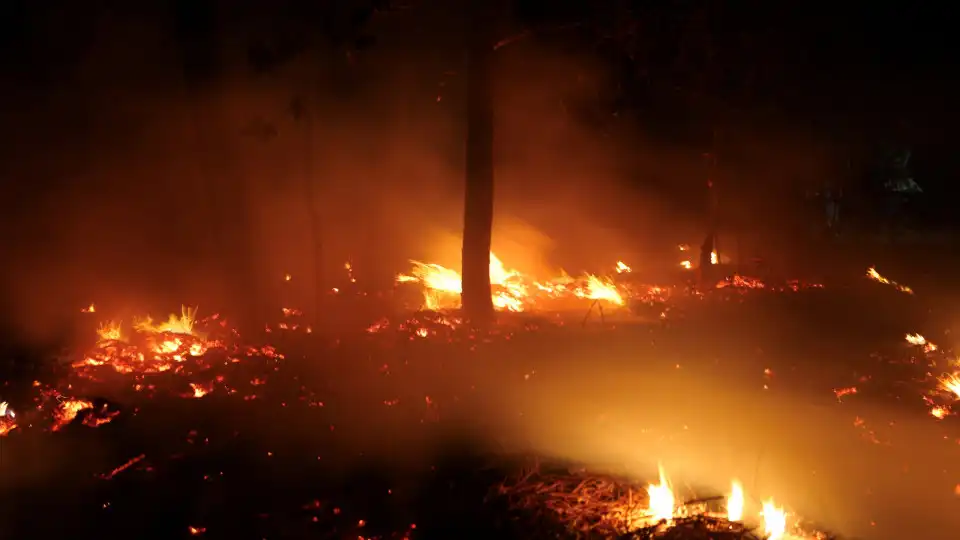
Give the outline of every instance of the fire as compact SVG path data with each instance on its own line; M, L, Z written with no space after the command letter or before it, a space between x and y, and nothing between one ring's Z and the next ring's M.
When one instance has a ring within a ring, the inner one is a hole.
M662 466L659 469L659 484L650 484L647 489L649 497L648 510L649 514L657 521L672 521L675 507L675 499L664 472Z
M913 294L913 290L909 287L888 279L881 275L874 267L870 267L867 271L866 275L869 278L880 283L892 286L898 290L907 294Z
M82 313L95 313L96 309L95 304L91 303L86 307L81 310Z
M82 360L74 362L73 366L81 376L95 376L90 370L105 365L120 373L156 373L181 368L186 359L203 357L209 349L225 347L221 341L210 339L198 331L201 321L196 318L196 309L184 307L180 316L171 315L168 321L155 325L149 315L133 325L133 333L124 333L120 322L109 321L100 324L97 330L98 338L97 347L89 352ZM218 314L201 320L205 325L219 318Z
M960 377L956 374L951 374L940 379L940 385L942 389L952 393L957 400L960 400Z
M713 265L717 265L719 262L719 258L718 254L715 250L711 252L710 257L710 264Z
M191 397L197 398L201 398L208 394L209 390L196 383L190 383L193 392Z
M582 284L576 286L577 281L564 273L552 280L538 281L515 270L507 268L495 254L490 253L490 279L492 287L492 300L495 308L502 311L522 312L527 310L530 304L538 299L557 298L568 295L589 300L602 300L619 306L626 305L623 297L612 280L588 274L582 278ZM397 275L396 283L419 283L423 288L423 307L428 310L453 309L459 307L462 290L462 275L455 270L436 264L412 260L413 268L408 274ZM632 271L624 262L618 261L616 268L619 274Z
M78 399L64 399L59 402L59 407L54 414L54 424L51 431L57 431L69 424L74 420L80 411L93 408L93 404L89 401Z
M771 498L763 503L763 509L761 513L763 521L763 527L767 540L780 540L785 538L786 526L786 514L784 510L776 506Z
M13 410L9 406L7 402L3 401L0 404L0 436L3 436L16 429L17 425L15 421L16 416Z
M192 308L185 306L181 306L181 317L171 314L166 322L156 325L153 324L152 318L148 316L144 319L134 324L135 329L142 332L157 333L168 333L175 334L192 335L196 317L197 308Z
M933 352L938 349L937 345L931 342L927 341L925 337L917 333L913 334L905 334L905 340L912 345L919 346L923 347L924 352L927 353Z
M101 343L113 341L122 341L121 322L108 321L101 323L97 330L98 337Z
M587 281L585 287L577 289L574 294L579 297L594 300L604 300L619 306L625 305L624 299L617 289L615 284L608 280L604 280L594 275L587 275Z
M688 269L686 270L692 269L693 266L691 261L687 260L683 260L685 261L681 261L680 266L684 269Z
M731 492L728 496L727 501L727 519L732 522L738 522L742 520L744 507L744 494L742 485L739 481L735 480L732 483Z

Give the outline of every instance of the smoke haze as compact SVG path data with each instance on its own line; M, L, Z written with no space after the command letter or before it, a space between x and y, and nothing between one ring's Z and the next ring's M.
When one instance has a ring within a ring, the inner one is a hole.
M326 287L337 285L344 261L352 261L358 280L382 287L413 258L459 267L463 163L463 58L458 15L440 2L376 15L370 26L376 45L358 52L322 42L269 73L257 73L247 60L250 43L283 44L284 30L241 14L224 24L218 35L219 74L199 88L185 83L171 14L159 3L92 16L85 31L72 28L70 12L34 14L41 28L29 51L43 71L19 88L17 104L4 110L5 266L4 293L19 330L39 339L78 307L94 301L114 311L175 310L183 302L228 312L273 306L282 275L293 274L302 298L311 298L314 246L311 204L317 215ZM607 269L619 259L655 267L678 242L699 242L707 165L701 154L707 146L676 143L649 128L642 112L608 110L611 70L590 47L560 47L546 39L524 38L498 51L496 74L496 218L493 249L509 267L532 273ZM739 222L767 222L755 209L790 190L788 182L816 179L828 170L829 152L801 130L776 130L759 120L728 122L722 133L729 190L756 194L726 209ZM78 33L73 47L51 44L66 28ZM252 272L255 289L238 277Z

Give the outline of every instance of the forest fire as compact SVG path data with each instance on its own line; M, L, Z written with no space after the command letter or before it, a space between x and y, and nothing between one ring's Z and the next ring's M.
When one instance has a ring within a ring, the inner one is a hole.
M623 296L612 279L586 274L579 279L572 278L564 273L554 278L541 281L506 267L496 255L490 253L490 278L493 288L492 299L495 308L502 311L523 312L538 304L546 301L572 297L605 302L613 306L626 305ZM437 264L414 261L414 267L409 274L401 274L395 279L399 283L419 283L423 288L423 308L429 310L452 309L459 307L462 282L460 272ZM619 260L615 268L617 273L629 273L631 268Z
M162 372L177 368L189 358L200 358L211 348L224 349L223 341L205 338L206 332L199 332L199 325L207 326L219 321L222 328L226 324L216 314L200 321L196 318L197 309L184 306L179 316L171 314L166 322L155 324L149 316L134 322L129 332L125 332L121 322L111 321L101 323L97 330L98 338L97 347L72 366L80 373L85 373L85 369L105 366L121 373L139 373Z
M789 514L769 498L760 505L752 518L745 513L748 503L741 483L733 479L730 492L726 496L693 499L686 501L678 500L663 468L659 467L658 481L640 489L629 482L600 477L587 477L577 474L531 471L515 483L500 487L517 508L545 507L573 529L585 535L644 538L685 538L689 536L671 536L686 531L693 538L747 538L750 530L762 531L762 538L769 540L826 538L822 533L807 531L798 520L792 524L788 522Z
M913 290L909 287L905 285L902 285L883 276L877 271L875 267L870 267L867 271L866 276L874 281L894 287L898 291L908 294L914 294Z
M0 436L17 435L35 426L49 432L65 432L70 425L94 428L110 423L123 413L101 400L90 398L90 386L115 380L148 400L161 395L191 407L202 407L239 394L244 402L276 392L274 384L258 395L259 387L269 380L262 370L278 371L285 355L269 344L253 345L216 314L200 318L196 308L183 307L179 313L157 321L146 316L125 324L118 320L105 320L95 329L96 345L70 362L72 376L53 387L41 387L33 409L17 402L17 416L9 405L0 402ZM575 278L563 273L551 279L536 279L506 266L491 253L491 280L494 303L501 312L526 312L521 318L503 314L499 326L482 335L468 329L457 312L462 279L458 271L437 264L415 262L412 270L395 278L398 283L422 286L424 309L398 319L382 316L359 333L382 337L366 339L376 347L390 348L409 339L417 351L421 340L454 342L459 332L471 348L538 328L534 314L553 315L555 302L567 299L586 307L599 303L616 308L639 302L670 302L670 307L705 305L704 299L712 297L719 301L755 295L800 291L800 282L788 282L784 287L735 273L703 291L668 286L639 285L629 279L632 269L620 260L608 276L588 274ZM758 537L768 539L827 538L808 533L770 498L761 503L747 499L742 483L732 480L729 493L719 497L682 499L662 468L656 481L644 486L620 483L605 477L533 476L504 491L515 506L547 508L572 530L589 526L590 530L665 539L679 531L709 531L712 537L735 538ZM960 400L960 379L957 374L944 374L929 398L930 414L941 420L951 415L951 401ZM301 310L283 307L282 322L268 326L263 338L282 338L299 330L310 331L300 324ZM914 355L938 360L944 352L921 334L904 335ZM393 411L400 409L401 400L392 395L383 397L382 403ZM433 412L436 402L429 396L418 400ZM837 392L837 397L859 393L855 390ZM384 364L382 374L391 373L394 369ZM251 392L241 392L245 384L251 386Z

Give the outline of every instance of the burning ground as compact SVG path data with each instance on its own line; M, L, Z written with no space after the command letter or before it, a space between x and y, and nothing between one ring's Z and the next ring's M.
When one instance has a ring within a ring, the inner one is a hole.
M922 294L871 269L866 277L827 287L735 276L704 292L683 285L683 260L675 284L643 284L625 260L595 274L534 279L491 257L492 281L501 316L496 326L483 332L471 331L457 317L459 274L424 261L398 276L396 298L429 309L385 314L333 335L314 330L292 306L256 334L240 334L225 318L187 307L166 319L113 320L93 303L77 315L89 326L90 346L44 362L55 367L34 378L5 382L0 407L5 537L268 538L344 537L381 538L527 537L583 534L601 537L817 537L819 531L865 538L946 538L956 525L958 436L952 407L958 395L948 336L920 325L910 313L924 310ZM346 303L354 293L345 286L329 293Z

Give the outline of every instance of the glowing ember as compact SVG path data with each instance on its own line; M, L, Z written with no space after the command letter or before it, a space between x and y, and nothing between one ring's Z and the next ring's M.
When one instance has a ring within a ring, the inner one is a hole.
M763 503L763 508L761 514L763 521L763 526L764 532L768 540L780 540L785 538L786 524L786 514L782 508L776 507L772 499Z
M735 479L732 483L731 492L728 496L727 501L727 519L732 522L738 522L742 520L744 507L744 495L743 488L740 482Z
M671 521L673 518L675 506L674 496L665 475L662 467L659 467L659 484L650 484L647 489L649 497L648 510L649 514L657 521Z
M866 272L867 277L875 281L892 286L896 289L907 294L913 294L913 290L909 287L897 283L882 276L874 267L870 267Z
M93 404L88 401L76 399L63 399L59 401L59 407L54 414L54 424L51 431L57 431L69 424L74 420L80 411L93 408Z
M95 378L92 370L103 366L114 369L117 373L154 373L182 369L184 362L191 358L198 359L214 348L226 348L221 341L207 338L199 331L200 325L208 325L220 317L216 314L201 320L196 319L196 309L183 308L181 316L171 315L167 322L156 325L148 317L134 325L134 331L128 334L124 332L119 322L104 322L97 330L98 338L97 347L87 353L84 358L72 364L80 377ZM225 326L225 322L219 320L220 326ZM295 313L290 309L289 314Z
M716 288L722 288L731 287L739 289L762 289L766 287L765 283L759 279L735 274L730 278L724 279L717 283Z

